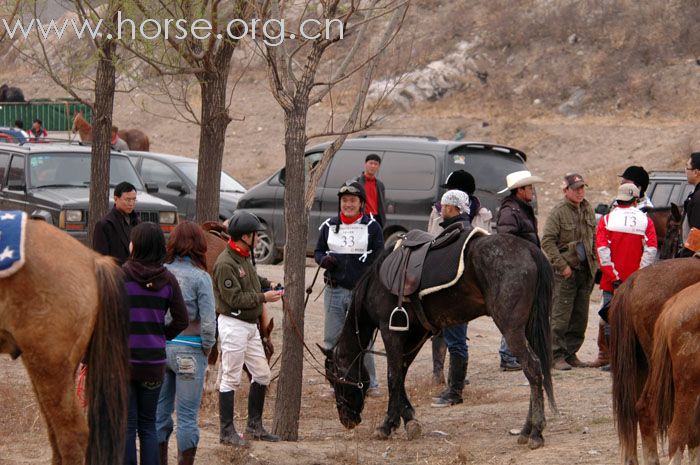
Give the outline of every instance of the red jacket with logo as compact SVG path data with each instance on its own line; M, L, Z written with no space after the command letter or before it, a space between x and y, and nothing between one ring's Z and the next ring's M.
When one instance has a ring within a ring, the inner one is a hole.
M599 221L596 234L596 245L598 259L602 273L600 288L605 291L613 292L612 283L617 280L624 281L637 270L652 263L655 259L657 248L657 239L653 222L641 211L634 207L620 205Z

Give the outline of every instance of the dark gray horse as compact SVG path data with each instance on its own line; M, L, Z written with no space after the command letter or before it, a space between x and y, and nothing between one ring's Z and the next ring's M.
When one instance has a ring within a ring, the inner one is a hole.
M4 83L0 88L0 102L25 102L24 94L20 88L16 87L11 87Z
M508 234L472 238L465 250L465 271L454 286L423 297L422 304L428 320L438 328L466 322L484 315L491 316L520 362L531 387L529 411L518 441L534 449L544 444L542 433L545 423L543 386L551 406L556 411L550 372L551 360L551 345L550 318L553 276L551 267L542 252L529 242ZM407 396L404 384L407 371L429 334L414 315L410 315L410 329L404 333L389 330L389 317L397 301L381 283L378 275L380 266L386 257L385 252L357 284L339 341L332 350L324 350L326 357L326 376L334 387L340 420L345 427L354 428L360 421L368 384L368 374L361 361L376 328L380 331L386 350L388 373L389 400L386 417L374 434L376 438L385 439L398 427L403 419L409 440L421 435L420 425L414 417L415 412Z

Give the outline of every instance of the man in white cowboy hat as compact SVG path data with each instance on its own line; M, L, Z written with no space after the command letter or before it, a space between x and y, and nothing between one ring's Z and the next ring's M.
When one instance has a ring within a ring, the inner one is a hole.
M503 193L510 190L510 194L503 199L497 217L497 233L503 233L512 234L529 241L540 248L540 241L538 236L537 221L531 203L534 197L534 184L545 182L542 178L532 175L530 171L522 170L507 175L506 180L507 187L498 193ZM511 353L504 337L502 337L499 352L501 360L500 367L502 371L516 371L522 369L516 357Z

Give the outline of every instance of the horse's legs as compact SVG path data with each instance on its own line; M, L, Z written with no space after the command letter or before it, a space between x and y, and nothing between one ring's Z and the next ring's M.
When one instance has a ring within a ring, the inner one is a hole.
M388 387L389 400L388 404L387 413L381 425L375 429L374 437L380 439L387 439L395 429L400 426L402 416L406 415L412 417L413 413L413 409L409 402L407 407L403 401L407 398L404 386L406 370L403 365L404 359L403 350L406 345L405 341L410 339L406 335L391 331L387 328L382 328L382 335L385 347L387 359ZM403 412L407 408L411 413Z
M23 355L24 363L32 383L46 421L53 452L52 465L80 465L84 463L88 437L87 424L79 408L75 392L74 376L76 367L67 361L63 363L54 363L50 360L39 360L41 357L25 352Z
M401 406L402 404L401 414L407 434L409 440L417 439L422 434L420 423L414 418L415 411L407 395L404 382L401 386ZM403 351L404 355L403 360L402 374L404 381L409 368L420 350L418 343L422 345L420 339L423 335L416 337L407 338Z
M642 452L645 465L659 465L660 463L657 448L657 440L656 421L653 412L651 412L651 400L649 394L649 386L646 384L650 381L647 375L644 388L636 405L637 414L642 444ZM636 449L634 452L636 462Z
M531 449L539 448L545 443L542 434L546 424L544 409L543 376L541 364L538 358L530 348L527 342L525 334L525 324L504 328L503 334L512 352L520 362L524 373L530 385L530 400L528 413L517 443L523 444L527 442Z
M695 415L694 408L697 395L693 387L678 383L675 387L674 411L668 434L668 454L672 459L671 463L681 463L681 458L686 445L688 445L689 453L689 462L693 463L692 459L690 455L692 449L697 449L697 442L695 439L691 445L690 437Z

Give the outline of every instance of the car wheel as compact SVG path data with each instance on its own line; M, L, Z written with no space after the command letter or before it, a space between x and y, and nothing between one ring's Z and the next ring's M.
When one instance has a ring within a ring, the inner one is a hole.
M256 263L263 264L274 264L280 261L274 245L273 237L269 231L261 231L257 233L257 243L254 251Z
M385 249L393 249L393 248L400 237L406 233L406 231L401 230L397 230L388 236L385 241Z

